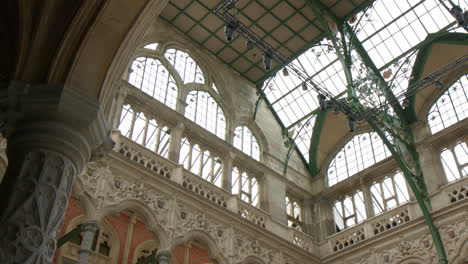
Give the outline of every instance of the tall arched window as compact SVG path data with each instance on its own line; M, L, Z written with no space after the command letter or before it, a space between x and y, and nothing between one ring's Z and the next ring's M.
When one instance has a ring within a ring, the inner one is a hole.
M235 147L242 151L253 158L257 160L261 159L260 158L260 150L255 135L251 132L249 128L245 126L238 126L234 131L233 143Z
M357 224L361 222L367 218L364 201L363 195L362 191L358 191L352 195L347 195L344 199L335 201L333 213L334 213L334 218L336 231L338 232L349 227Z
M164 157L168 157L170 137L170 130L167 126L160 125L153 119L149 119L142 113L133 111L130 105L124 105L121 116L118 128L123 136L127 137Z
M164 55L166 58L174 67L179 74L184 83L193 83L191 82L200 83L205 83L205 79L204 75L202 71L198 65L192 58L189 54L180 50L174 49L168 49Z
M434 134L464 119L468 117L468 75L464 75L451 86L445 92L434 104L431 108L427 117L431 133Z
M355 136L350 140L346 144L337 154L331 162L327 172L329 186L336 184L384 159L392 155L376 132L371 132L369 133L363 133Z
M232 172L232 178L231 193L234 194L239 195L240 199L254 206L259 206L259 187L257 179L253 176L244 171L241 170L236 167L233 167Z
M459 141L450 147L446 148L441 154L442 165L448 181L450 182L454 181L463 177L468 177L468 149L467 142Z
M302 230L303 228L302 204L296 199L288 195L285 197L286 205L286 209L288 220L288 226L292 227L298 230Z
M208 92L200 91L195 90L190 92L187 96L186 102L187 106L185 110L185 116L197 124L206 129L220 138L225 139L226 127L226 122L224 114L222 110L218 105L216 101L212 98Z
M174 79L169 72L159 60L145 57L139 57L134 60L132 64L128 82L169 107L175 110L177 101L177 93L178 91L176 83Z

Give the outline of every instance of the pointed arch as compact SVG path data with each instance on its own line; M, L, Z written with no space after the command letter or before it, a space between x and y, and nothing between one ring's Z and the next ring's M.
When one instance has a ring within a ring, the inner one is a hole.
M198 90L194 90L189 92L186 98L186 103L187 105L184 116L222 139L225 139L226 133L226 120L224 112L215 99L207 92Z
M205 76L201 69L194 59L187 53L183 51L178 49L171 48L167 49L164 55L169 62L176 70L180 76L184 84L189 83L205 83Z
M392 155L376 132L368 132L356 135L346 142L344 146L341 148L330 162L327 170L328 186L334 185L348 178L386 158Z
M468 74L465 74L452 84L437 100L431 107L427 116L427 120L431 133L434 134L446 128L455 124L468 117Z
M137 57L132 63L131 68L131 72L128 79L128 82L137 88L166 105L174 110L176 109L178 88L175 80L166 67L157 59L146 57Z
M204 231L200 230L191 230L184 235L171 240L173 241L170 246L171 250L175 249L176 247L184 244L188 244L189 242L198 241L204 245L210 258L217 261L217 263L228 263L226 256L224 256L222 250L217 246L219 245L209 234Z
M258 143L257 137L255 135L248 127L244 125L239 125L241 126L237 126L234 130L233 141L233 146L237 148L248 155L258 161L260 160L260 154L261 152L260 147Z

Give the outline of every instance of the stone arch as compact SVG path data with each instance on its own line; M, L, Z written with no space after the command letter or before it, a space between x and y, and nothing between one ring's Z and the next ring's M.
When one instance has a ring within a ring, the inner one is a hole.
M247 256L241 261L237 263L239 264L267 264L260 258L256 256Z
M126 200L117 204L111 205L106 206L100 209L100 213L102 217L106 215L113 214L121 212L125 210L129 210L135 212L146 226L148 230L159 243L160 247L168 247L170 243L169 240L168 232L164 226L164 224L148 206L141 201L137 200Z
M206 245L206 249L208 254L210 258L214 260L218 263L229 263L226 257L220 249L217 242L208 234L202 230L191 230L184 235L173 239L170 246L171 251L174 248L179 245L186 244L192 241L198 241Z
M140 253L141 251L146 250L150 251L150 250L154 248L158 248L159 246L158 242L155 240L148 240L146 241L141 243L134 249L133 258L131 263L137 263L138 259L138 258L142 256ZM151 253L152 252L148 253L151 254Z
M405 258L402 260L398 260L391 263L393 264L425 264L426 262L422 259L418 257L411 256L411 257Z

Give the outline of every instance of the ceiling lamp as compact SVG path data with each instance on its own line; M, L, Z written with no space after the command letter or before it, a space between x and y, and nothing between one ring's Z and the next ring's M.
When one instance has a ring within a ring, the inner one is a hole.
M308 90L308 88L306 82L303 82L302 84L302 88L304 91Z
M348 116L347 119L347 125L349 129L350 132L354 132L355 130L355 122L354 118L353 118L350 116Z
M270 70L272 65L272 56L270 52L265 52L263 56L263 60L264 66L266 70Z
M254 44L253 41L249 40L246 41L246 46L247 50L250 50L254 48Z
M224 30L225 30L226 38L227 41L231 41L234 37L237 29L237 25L233 24L234 23L230 23L226 22Z
M460 6L453 6L453 7L450 11L450 12L454 18L455 18L458 23L458 25L463 27L466 30L468 30L468 11L463 12L463 11Z
M283 76L285 77L289 76L289 73L286 67L284 67L282 71Z
M436 82L434 83L436 88L438 89L442 89L443 87L443 85L441 81L440 80L436 80L438 81L434 81Z
M317 96L319 103L320 110L322 110L322 111L326 109L327 105L326 97L322 94L318 94Z

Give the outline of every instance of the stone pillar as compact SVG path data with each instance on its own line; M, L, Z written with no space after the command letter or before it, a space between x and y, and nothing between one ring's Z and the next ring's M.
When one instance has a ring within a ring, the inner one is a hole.
M125 243L123 259L122 260L122 264L127 264L129 256L130 248L133 236L134 225L136 222L136 217L134 214L130 216L130 222L128 226L126 239Z
M156 258L155 256L156 262L158 264L170 264L171 254L171 252L169 251L161 251L156 253Z
M365 207L367 218L373 217L375 214L373 208L372 198L370 188L369 186L365 184L361 184L361 189L363 193L363 196Z
M314 211L313 213L314 202L312 199L308 198L303 200L302 208L303 224L304 232L309 234L311 235L315 235L314 233L315 227L314 222Z
M266 211L270 213L272 219L287 226L287 218L285 196L286 198L286 183L277 177L275 177L272 175L264 175L267 176L263 178L261 188L263 196L261 200L262 206Z
M96 233L98 230L98 226L96 222L89 222L84 224L83 223L82 240L79 252L79 264L87 264L89 256L92 252L92 246Z
M97 102L81 94L76 90L57 85L44 85L32 86L13 83L5 94L0 95L0 103L7 111L6 128L2 131L8 140L7 154L9 161L6 173L0 187L0 263L19 263L40 264L51 263L56 249L56 237L62 222L74 179L83 169L90 158L100 158L111 149L112 145L106 125Z
M113 102L113 106L112 109L113 109L110 114L111 115L112 129L117 129L118 127L121 114L122 110L127 94L127 87L124 83L119 86L119 90Z
M222 169L223 176L222 184L222 188L226 191L230 193L231 193L232 177L233 160L235 156L234 154L230 152L229 155L226 155L223 160Z
M332 206L333 206L331 202L325 199L321 199L315 204L315 208L314 209L315 213L318 217L317 218L318 223L316 223L319 228L318 237L319 241L326 240L328 236L336 232L335 227L335 225L333 217Z
M183 123L179 123L177 126L172 129L171 133L169 150L168 159L176 163L179 163L181 144L183 136L184 129L185 127Z

